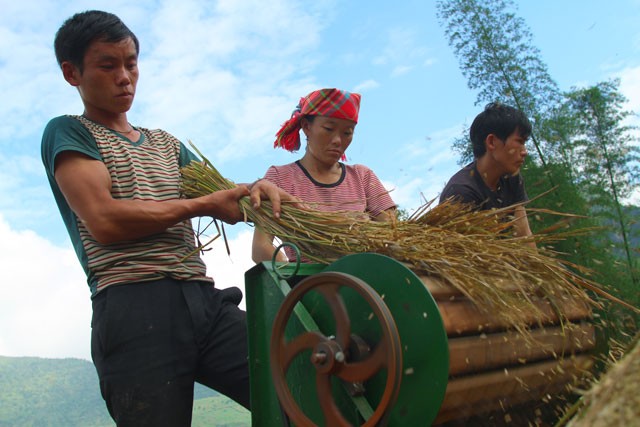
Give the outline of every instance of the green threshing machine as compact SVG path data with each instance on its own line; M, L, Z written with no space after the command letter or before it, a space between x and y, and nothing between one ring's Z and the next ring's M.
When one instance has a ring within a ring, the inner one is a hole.
M563 389L578 373L589 369L592 363L588 350L594 346L594 329L589 320L590 312L581 306L570 311L570 319L579 326L567 333L561 325L554 325L552 315L546 327L532 333L541 345L527 347L520 337L483 313L453 288L433 278L419 277L404 265L391 258L376 254L356 254L343 257L330 265L263 262L244 273L249 335L249 352L251 376L252 425L256 427L309 426L424 426L435 425L555 394ZM558 358L561 353L571 357Z

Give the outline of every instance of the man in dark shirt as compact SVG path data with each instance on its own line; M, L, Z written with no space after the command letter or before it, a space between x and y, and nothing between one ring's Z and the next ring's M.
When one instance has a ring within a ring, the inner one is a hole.
M531 123L521 110L499 103L490 103L474 120L470 129L470 135L475 160L453 175L444 188L440 196L440 202L451 199L459 202L473 204L477 210L487 210L511 206L528 200L520 170L527 154L525 143L532 131ZM531 236L531 232L524 206L517 206L514 210L514 227L516 236Z

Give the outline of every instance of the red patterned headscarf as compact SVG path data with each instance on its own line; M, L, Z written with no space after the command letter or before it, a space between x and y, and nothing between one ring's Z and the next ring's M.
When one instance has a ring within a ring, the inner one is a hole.
M357 123L361 96L357 94L333 88L327 88L314 91L301 99L289 120L285 122L277 133L274 148L281 147L289 151L297 151L301 145L299 132L301 128L301 121L304 116L309 115L317 115L350 120Z

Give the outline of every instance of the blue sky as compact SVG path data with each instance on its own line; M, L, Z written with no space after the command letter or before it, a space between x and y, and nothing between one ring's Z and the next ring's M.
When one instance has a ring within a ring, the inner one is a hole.
M458 169L458 155L450 150L451 143L483 107L474 104L477 95L468 89L438 21L434 2L421 0L385 1L345 1L243 0L111 1L0 0L0 181L0 266L4 274L0 286L0 355L89 358L90 294L49 190L39 156L41 132L49 119L58 115L83 112L77 93L61 77L52 48L54 34L63 21L77 11L96 8L117 13L141 41L140 78L136 100L128 118L135 125L164 128L184 141L192 140L225 176L239 183L259 179L270 164L285 164L300 156L272 148L273 136L303 95L319 87L334 87L362 93L360 119L347 161L366 164L377 173L401 207L410 210L437 196L448 177ZM629 100L627 109L640 112L640 0L520 1L516 14L524 19L553 79L562 90L589 85L611 78L621 78L621 91ZM231 250L230 258L219 244L205 256L210 273L221 287L242 285L244 272L252 265L249 255L251 229L243 224L227 228ZM636 115L631 123L640 123Z

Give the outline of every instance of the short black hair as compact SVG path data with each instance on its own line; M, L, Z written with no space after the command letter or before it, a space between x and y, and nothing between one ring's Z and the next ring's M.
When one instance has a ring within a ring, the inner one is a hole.
M470 128L469 135L472 143L474 158L482 157L486 153L485 139L490 134L494 134L503 141L516 131L524 140L528 139L532 131L532 126L529 120L522 111L513 107L498 102L494 102L486 105L483 111L476 116Z
M78 13L67 19L55 34L54 47L57 61L60 67L64 61L72 62L82 73L84 57L91 43L97 40L113 43L131 38L135 45L137 54L139 54L139 41L133 32L114 14L102 11L91 10Z

